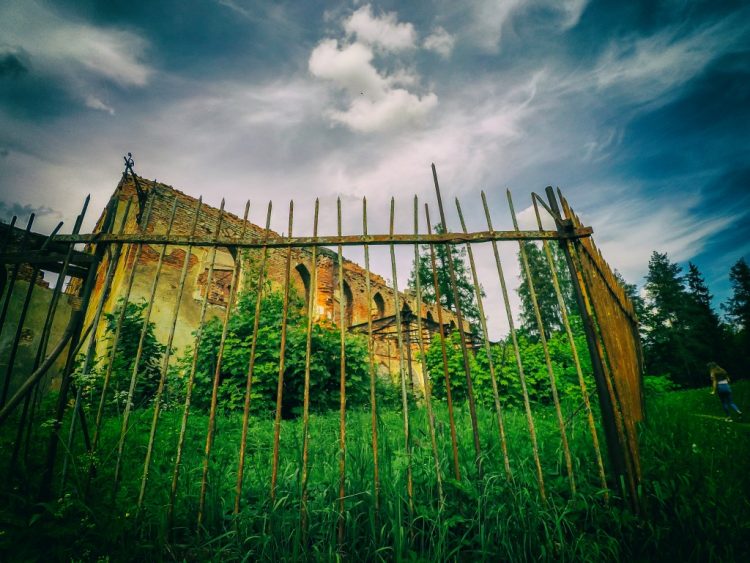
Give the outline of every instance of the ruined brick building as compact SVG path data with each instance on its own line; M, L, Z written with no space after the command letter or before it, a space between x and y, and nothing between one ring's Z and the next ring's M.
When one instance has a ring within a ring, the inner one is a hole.
M312 249L305 247L292 248L290 285L307 304L313 298L314 321L339 326L339 303L343 298L346 329L367 335L368 316L372 318L374 358L379 375L397 377L401 354L415 387L423 387L417 335L416 297L408 291L399 293L402 316L403 353L399 353L394 291L380 275L370 272L371 298L368 303L366 288L366 270L354 262L344 259L343 297L339 291L338 254L325 248L318 248L316 264L312 264ZM236 255L243 261L242 270L251 269L260 256L260 251L238 252L234 249L219 247L215 257L213 278L207 288L211 251L209 246L193 246L174 339L176 353L193 343L204 298L208 300L208 316L223 316L229 300ZM171 235L190 235L198 200L164 184L139 180L141 204L132 203L125 218L128 200L137 201L137 189L132 177L125 176L112 196L118 201L113 230L118 230L124 219L124 233L137 232L138 215L143 214L146 233L163 234L167 232L172 210L176 199L176 213ZM149 297L162 245L144 245L136 264L136 244L123 247L105 305L104 311L113 311L118 300L126 294L128 277L132 267L137 269L129 299L132 303ZM187 247L167 245L151 317L158 340L165 343L170 328L181 271ZM245 237L262 241L266 230L225 211L222 216L220 237L239 237L245 227ZM272 287L279 289L284 285L287 254L286 248L270 248L265 274ZM205 205L200 206L195 236L206 237L215 233L221 210ZM438 328L437 305L421 303L424 342L426 346ZM108 264L106 258L100 266L88 316L93 317L93 304L99 302ZM446 332L456 327L456 315L443 308L441 312ZM244 286L247 276L240 275L238 291L253 290ZM317 278L315 290L310 288L313 267ZM101 229L103 215L99 220L95 232Z

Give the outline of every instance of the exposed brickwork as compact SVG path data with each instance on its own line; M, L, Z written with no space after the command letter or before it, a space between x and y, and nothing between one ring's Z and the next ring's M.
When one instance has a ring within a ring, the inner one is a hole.
M308 248L295 248L291 250L290 287L302 298L309 298L312 270L316 270L316 285L312 298L314 302L314 318L321 323L340 324L340 304L338 254L324 248L318 250L316 264L312 265L312 250ZM358 264L344 259L344 302L346 327L361 325L371 318L389 317L395 314L395 295L382 276L369 272L372 298L368 301L366 290L367 271ZM193 333L198 326L200 306L206 295L206 281L212 253L209 247L192 247L186 286L180 308L175 346L191 345ZM171 234L190 235L198 200L168 186L151 182L146 184L149 192L150 210L146 232L166 233L175 199L178 203ZM111 294L121 297L129 269L137 268L136 282L130 301L147 296L161 250L159 246L144 245L139 262L135 265L135 245L129 245L122 253L119 270L123 274L116 277ZM187 248L169 247L163 263L159 288L164 287L164 294L156 297L154 319L157 323L157 337L164 340L169 327L167 322L174 308L173 298ZM209 315L221 315L227 303L231 286L238 282L243 290L246 275L238 281L233 280L234 257L225 247L216 251L214 277L208 291ZM398 374L400 360L393 333L389 338L375 337L375 362L380 373ZM263 240L266 230L224 211L220 233L221 237L238 237L243 231L248 239ZM270 249L268 253L266 275L273 288L283 289L287 265L288 249ZM196 233L201 236L215 235L220 210L201 204ZM119 199L118 215L115 224L119 227L127 198L135 198L136 190L130 177L120 182L114 197ZM241 250L244 272L256 270L260 262L260 250ZM411 342L412 370L416 384L421 386L421 368L418 362L418 342ZM399 294L400 305L416 312L416 297L407 291ZM134 232L137 228L135 218L138 207L134 203L126 220L126 232ZM422 303L422 317L437 319L437 306ZM100 267L93 303L101 289L106 263ZM455 317L449 310L443 310L444 323L455 323ZM101 228L101 217L96 228Z
M40 271L37 274L36 278L32 280L32 279L34 276L34 269L31 265L27 264L20 264L17 279L26 281L30 282L33 281L35 285L46 288L49 288L49 284L44 278L44 273Z

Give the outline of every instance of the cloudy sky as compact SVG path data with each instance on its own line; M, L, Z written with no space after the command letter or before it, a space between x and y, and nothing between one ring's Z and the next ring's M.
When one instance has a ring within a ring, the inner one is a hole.
M132 150L139 175L162 181L216 205L226 196L228 209L240 214L247 198L254 202L250 217L260 224L267 199L276 201L274 228L285 230L287 201L296 200L296 233L309 234L314 196L321 197L321 232L335 233L335 198L342 197L345 231L361 232L361 196L367 196L373 232L386 232L388 200L395 195L399 231L412 229L412 197L434 204L430 163L435 162L447 203L460 196L471 230L485 229L478 191L486 190L498 228L511 228L504 191L511 187L518 211L529 207L529 193L558 185L589 226L608 260L632 282L641 283L652 250L667 252L674 261L696 261L719 299L727 296L729 267L742 256L750 258L750 6L745 2L534 0L400 2L264 2L249 0L56 1L4 0L0 5L0 216L38 212L40 231L64 218L68 230L85 194L92 193L89 229L120 178L123 154ZM492 275L491 263L480 256L482 278ZM406 253L398 259L405 279L409 265ZM459 227L451 204L448 227Z

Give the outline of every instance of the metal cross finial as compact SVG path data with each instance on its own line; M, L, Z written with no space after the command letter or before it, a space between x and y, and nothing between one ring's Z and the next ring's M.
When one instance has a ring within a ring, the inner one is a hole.
M133 179L138 197L138 204L137 221L140 223L147 196L147 192L141 187L138 177L133 170L134 162L131 152L127 152L127 156L123 156L125 167L124 175L127 176L128 172L129 172Z
M123 157L125 164L125 171L133 173L134 160L133 160L131 152L129 152L126 154L128 155Z

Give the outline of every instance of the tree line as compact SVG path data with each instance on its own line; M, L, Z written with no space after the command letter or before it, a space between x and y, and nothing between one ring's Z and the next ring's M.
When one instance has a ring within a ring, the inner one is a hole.
M686 273L664 253L654 251L650 258L642 294L616 270L615 275L632 301L639 320L639 332L644 354L646 374L664 376L674 384L684 387L702 386L708 384L706 362L716 361L736 377L743 377L750 369L750 269L745 259L741 257L728 271L732 294L720 307L721 314L714 308L713 297L703 275L695 264L690 262ZM528 265L528 276L518 252L521 277L517 292L521 302L518 330L521 346L536 346L540 335L528 282L529 275L533 285L545 335L549 341L562 335L564 329L562 315L550 272L549 260L542 245L536 242L525 242L523 247ZM454 308L454 294L446 265L448 259L453 260L460 305L475 335L482 336L475 294L462 247L437 245L435 249L438 267L436 273L443 307ZM582 326L574 295L573 285L563 252L558 244L548 244L548 248L558 276L560 292L567 306L571 328L578 339L582 334ZM435 303L435 295L429 251L424 247L408 284L413 289L419 275L425 301ZM507 337L497 343L501 347L509 342Z
M730 269L728 274L733 294L720 306L723 316L713 306L713 297L703 275L694 263L689 262L687 272L670 260L667 254L654 251L651 256L642 295L637 294L635 286L626 285L640 320L640 333L643 346L647 373L666 375L677 384L688 387L705 386L708 381L707 362L715 361L726 368L735 378L744 376L750 367L748 352L750 348L750 269L744 258L740 258Z
M664 253L652 253L642 293L616 272L638 315L647 375L661 376L660 381L686 387L705 386L708 381L706 362L717 361L735 377L742 377L750 367L746 350L750 350L750 268L742 257L728 271L733 295L721 306L722 316L714 309L708 284L695 264L689 262L687 274ZM531 277L560 397L580 403L580 386L574 359L564 327L558 297L550 273L549 259L554 264L587 387L594 388L580 315L575 304L573 284L560 245L526 242L523 246L528 266L528 275L518 254L522 274L517 291L521 304L516 338L531 400L544 404L550 402L550 381L527 277ZM257 294L242 293L231 314L220 374L219 403L222 410L235 410L242 407ZM267 287L262 302L252 399L255 412L270 412L274 409L278 373L282 294ZM483 338L475 290L463 247L452 245L435 245L436 273L441 305L454 310L456 296L476 342ZM490 364L492 360L501 396L505 404L520 404L522 399L518 370L510 334L491 344L491 359L481 345L470 355L469 366L478 402L491 403ZM334 409L338 402L339 332L333 325L314 325L312 337L311 393L316 397L314 410ZM301 412L307 323L299 296L294 294L289 310L283 411L285 416L295 417ZM129 303L113 360L109 405L117 411L124 403L143 324L144 303ZM196 408L207 408L223 325L217 317L204 326L196 367L193 403ZM145 334L135 395L131 399L136 406L149 404L159 384L161 362L166 349L156 338L152 321ZM347 393L352 404L366 404L369 393L367 346L361 336L346 336ZM163 400L176 405L183 403L193 354L191 349L181 351L169 368ZM105 318L109 348L89 373L80 381L92 406L101 389L122 303ZM465 369L457 331L446 338L448 370L455 399L465 398ZM413 290L419 275L424 302L437 302L429 247L422 247L408 283ZM442 343L435 333L423 358L430 374L433 393L438 400L445 395ZM392 407L398 407L396 388L380 380L378 394ZM447 265L451 259L458 291L454 290Z

